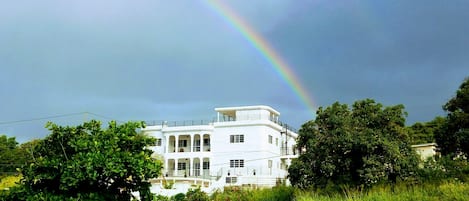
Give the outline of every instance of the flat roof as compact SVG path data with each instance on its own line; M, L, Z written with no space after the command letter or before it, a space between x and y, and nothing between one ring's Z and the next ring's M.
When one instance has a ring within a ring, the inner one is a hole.
M437 144L435 143L423 143L425 144L421 144L411 145L412 148L424 147L437 146Z
M280 113L271 107L269 106L261 105L257 105L255 106L243 106L231 107L227 107L215 108L215 111L225 114L229 115L233 115L235 111L250 110L267 110L272 113L278 115L280 115Z

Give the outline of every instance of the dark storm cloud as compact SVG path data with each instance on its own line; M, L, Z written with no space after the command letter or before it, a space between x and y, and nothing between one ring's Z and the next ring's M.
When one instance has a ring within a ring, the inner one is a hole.
M120 120L169 120L210 119L215 115L213 107L261 104L269 105L280 111L283 119L297 127L313 117L289 86L262 55L258 52L230 25L201 2L157 1L86 1L66 2L49 0L38 2L17 1L6 3L0 7L0 88L2 104L0 108L0 122L88 111ZM225 2L266 38L282 57L286 59L319 106L326 106L335 101L350 103L358 99L373 98L385 104L404 104L409 112L409 121L426 121L441 113L441 105L452 96L463 78L469 75L467 56L469 24L464 21L469 18L467 1L309 1L274 1L266 0ZM45 122L0 125L0 133L15 135L24 140L43 136L48 132L41 128ZM83 121L84 117L79 115L55 120L67 124Z
M388 2L366 1L350 1L336 4L329 1L325 1L316 7L297 7L301 12L295 13L289 21L285 21L270 35L274 41L279 41L281 49L287 49L288 55L294 66L298 67L305 78L307 84L313 92L320 105L327 105L335 101L350 103L358 99L370 97L386 104L405 104L409 113L409 122L430 120L435 116L442 113L441 106L454 92L464 77L469 75L468 51L469 39L466 35L469 31L469 24L465 22L469 17L469 13L464 11L469 3L462 1L447 2L435 1L392 1Z

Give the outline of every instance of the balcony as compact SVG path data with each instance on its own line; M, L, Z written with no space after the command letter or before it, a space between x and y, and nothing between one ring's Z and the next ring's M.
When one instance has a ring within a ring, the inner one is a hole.
M282 146L280 147L281 149L281 158L295 158L297 157L299 152L298 149L295 148L291 146Z

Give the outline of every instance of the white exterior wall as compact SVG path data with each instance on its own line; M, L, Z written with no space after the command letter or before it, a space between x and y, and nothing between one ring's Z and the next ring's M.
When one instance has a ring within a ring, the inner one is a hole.
M428 143L424 144L412 145L412 147L420 156L422 160L426 160L430 157L434 157L436 154L436 143Z
M157 155L163 157L163 155L165 152L165 146L163 146L167 143L165 137L161 131L161 126L156 126L151 129L146 129L145 132L148 135L158 139L161 139L161 146L154 146L148 147L154 152L153 156Z
M263 119L268 120L270 115L270 112L266 110L242 110L240 111L236 111L236 120L239 121L243 121L256 120Z
M237 126L215 127L213 142L213 152L211 174L220 174L220 168L224 174L229 170L240 176L251 175L255 171L257 175L273 175L277 172L276 165L279 161L280 149L275 146L275 137L276 132L272 129L262 125L258 125L244 126L241 125ZM244 168L230 168L229 160L234 160L236 159L240 159L244 160ZM230 143L230 135L237 135L239 134L244 135L244 143ZM272 135L272 144L268 143L268 134ZM272 160L272 167L268 168L268 160Z

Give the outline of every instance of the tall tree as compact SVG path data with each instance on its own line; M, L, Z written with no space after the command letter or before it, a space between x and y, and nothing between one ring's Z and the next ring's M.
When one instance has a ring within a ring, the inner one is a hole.
M161 162L151 158L152 151L144 148L154 143L154 139L144 135L137 130L145 125L138 122L130 122L119 125L115 121L110 122L107 129L102 129L100 122L92 120L81 125L70 127L60 126L49 122L46 126L52 133L37 144L32 153L34 161L22 169L23 178L22 187L10 196L16 200L41 200L45 197L53 197L58 199L87 200L130 200L131 192L139 191L144 199L149 193L149 184L148 179L158 177L162 166Z
M456 96L450 99L443 107L443 108L447 113L446 121L443 127L437 132L435 136L438 148L442 155L455 155L462 154L469 155L469 77L465 79L456 92Z
M0 135L0 175L10 174L14 174L17 173L17 168L19 168L25 164L26 164L28 160L27 155L27 151L21 148L15 138L16 137L7 137L6 135L2 135L1 137Z
M400 105L389 107L384 107L373 100L368 99L355 102L350 110L346 104L335 103L327 108L318 108L316 120L305 123L299 131L298 145L303 150L299 157L293 161L289 169L290 180L293 185L303 188L314 186L323 187L329 183L338 184L345 184L353 186L369 186L381 182L389 181L394 182L399 178L405 178L410 175L417 166L418 160L415 152L411 149L405 127L405 116L404 107Z
M411 126L407 128L409 133L410 139L412 144L417 144L430 143L435 142L435 133L439 131L442 128L446 121L444 117L438 116L431 121L422 123L420 122L415 123Z

